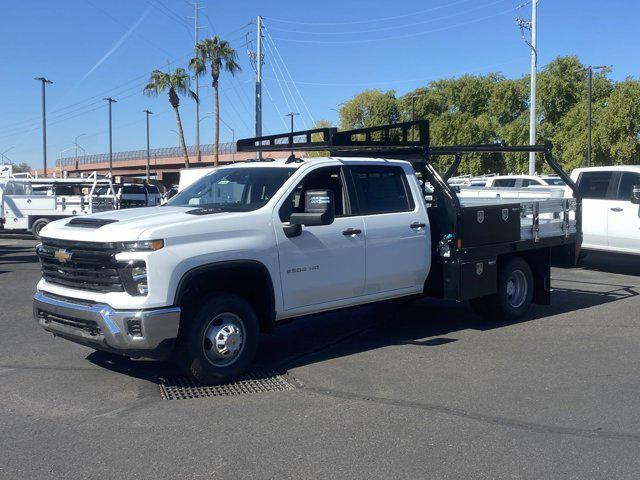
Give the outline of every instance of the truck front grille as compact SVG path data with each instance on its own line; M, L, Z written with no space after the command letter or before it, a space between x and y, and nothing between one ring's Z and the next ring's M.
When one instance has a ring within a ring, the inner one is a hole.
M80 242L61 240L43 239L42 245L38 248L37 253L41 263L43 276L47 282L73 288L101 292L120 292L124 290L115 260L116 246L112 243L86 242Z

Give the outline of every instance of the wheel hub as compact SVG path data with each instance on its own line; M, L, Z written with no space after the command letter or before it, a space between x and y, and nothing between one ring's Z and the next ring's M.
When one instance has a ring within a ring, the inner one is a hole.
M514 270L511 274L507 282L506 288L507 298L510 305L514 308L519 308L524 304L528 293L528 283L525 274L519 270Z
M223 366L234 362L244 347L243 334L243 329L241 320L234 314L227 313L216 316L209 324L205 332L203 342L203 349L206 356L210 362L218 366Z

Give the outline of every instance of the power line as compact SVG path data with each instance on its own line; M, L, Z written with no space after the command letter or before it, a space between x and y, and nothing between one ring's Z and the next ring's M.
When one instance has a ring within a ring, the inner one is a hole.
M113 21L127 30L129 30L130 27L119 20L108 12L89 0L87 0L87 3L100 12L109 18ZM134 30L131 33L144 41L155 48L161 51L166 55L172 56L173 54L170 53L162 47ZM148 3L152 5L149 1Z
M285 62L267 27L265 26L266 37L271 43L277 54L277 55L285 69L285 70L291 81L301 101L310 120L312 125L314 124L313 116L310 111L293 78ZM303 119L303 123L307 124L306 123Z
M405 84L417 82L426 82L436 80L443 77L468 73L485 71L488 69L521 62L521 58L515 58L505 61L471 69L466 68L453 72L443 73L435 76L414 78L397 80L397 79L374 82L346 83L314 82L301 81L296 80L296 84L300 85L326 87L371 87L387 85L401 84ZM264 78L272 80L277 80L272 77L265 76ZM287 80L283 81L287 83L291 83Z
M403 18L412 17L420 14L447 8L472 1L473 0L460 0L458 1L435 7L410 13L399 15L373 19L342 22L308 22L267 17L268 20L284 23L307 25L329 26L348 25L364 24L368 23L381 22Z
M405 29L421 25L427 24L460 16L465 14L484 9L493 5L506 2L512 0L495 0L488 3L465 10L457 11L456 13L439 17L431 18L427 20L392 26L372 29L351 31L333 32L312 32L301 30L293 30L274 27L270 27L271 30L289 33L308 35L357 35L369 33L374 33L401 29Z
M366 39L337 41L311 40L296 38L273 37L277 40L288 42L323 45L336 45L357 44L361 44L374 42L395 40L416 37L424 35L448 30L480 22L489 19L504 15L518 9L520 7L514 7L495 14L477 18L476 19L447 26L439 28L401 35L395 36Z
M185 28L191 39L193 36L191 30L191 25L180 15L174 12L162 3L158 2L157 3L150 0L146 0L146 4L147 3L165 16L181 26Z
M268 62L275 76L275 79L279 87L284 100L286 104L288 110L291 111L292 109L288 99L284 91L284 89L276 71L272 58L273 55L267 55ZM284 74L280 71L282 77L285 85L289 91L289 94L294 102L293 96L284 77ZM269 48L270 54L271 51L267 44L264 44ZM279 64L278 67L279 69Z

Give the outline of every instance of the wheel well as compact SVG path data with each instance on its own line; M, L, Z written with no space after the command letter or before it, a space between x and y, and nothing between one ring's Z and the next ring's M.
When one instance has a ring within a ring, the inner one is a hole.
M261 331L271 331L275 321L275 306L273 285L268 270L263 264L253 261L232 261L198 267L186 273L179 284L174 304L180 305L187 317L202 303L203 299L215 293L221 292L235 294L243 298L250 303L259 319Z

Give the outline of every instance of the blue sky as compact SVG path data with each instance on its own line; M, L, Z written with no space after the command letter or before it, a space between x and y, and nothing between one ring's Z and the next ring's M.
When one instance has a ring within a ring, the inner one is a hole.
M221 78L221 118L230 127L221 126L221 141L231 141L233 127L236 138L253 135L253 108L254 74L246 50L255 46L255 19L258 14L265 18L266 48L263 132L276 133L286 128L286 111L300 112L295 124L301 128L320 118L336 121L338 104L366 88L394 89L400 94L439 78L496 71L513 78L529 71L529 53L514 22L515 15L530 18L530 4L517 9L525 0L395 0L299 2L290 0L218 2L202 0L200 36L220 34L236 47L243 70L236 78ZM0 148L12 161L41 166L40 85L32 78L43 75L55 81L47 90L49 162L74 153L74 137L88 154L108 151L106 96L113 96L114 151L141 149L145 144L144 108L152 110L151 147L177 146L176 124L166 97L146 98L141 91L151 69L185 66L193 47L193 5L185 0L34 0L2 1L0 34ZM637 77L640 66L637 20L640 16L640 2L633 0L612 0L606 3L593 0L539 0L539 65L543 65L558 55L577 54L584 63L613 65L612 78ZM205 115L213 110L213 98L208 77L201 81L201 143L213 142L213 120ZM195 143L193 102L183 98L181 109L187 144Z

